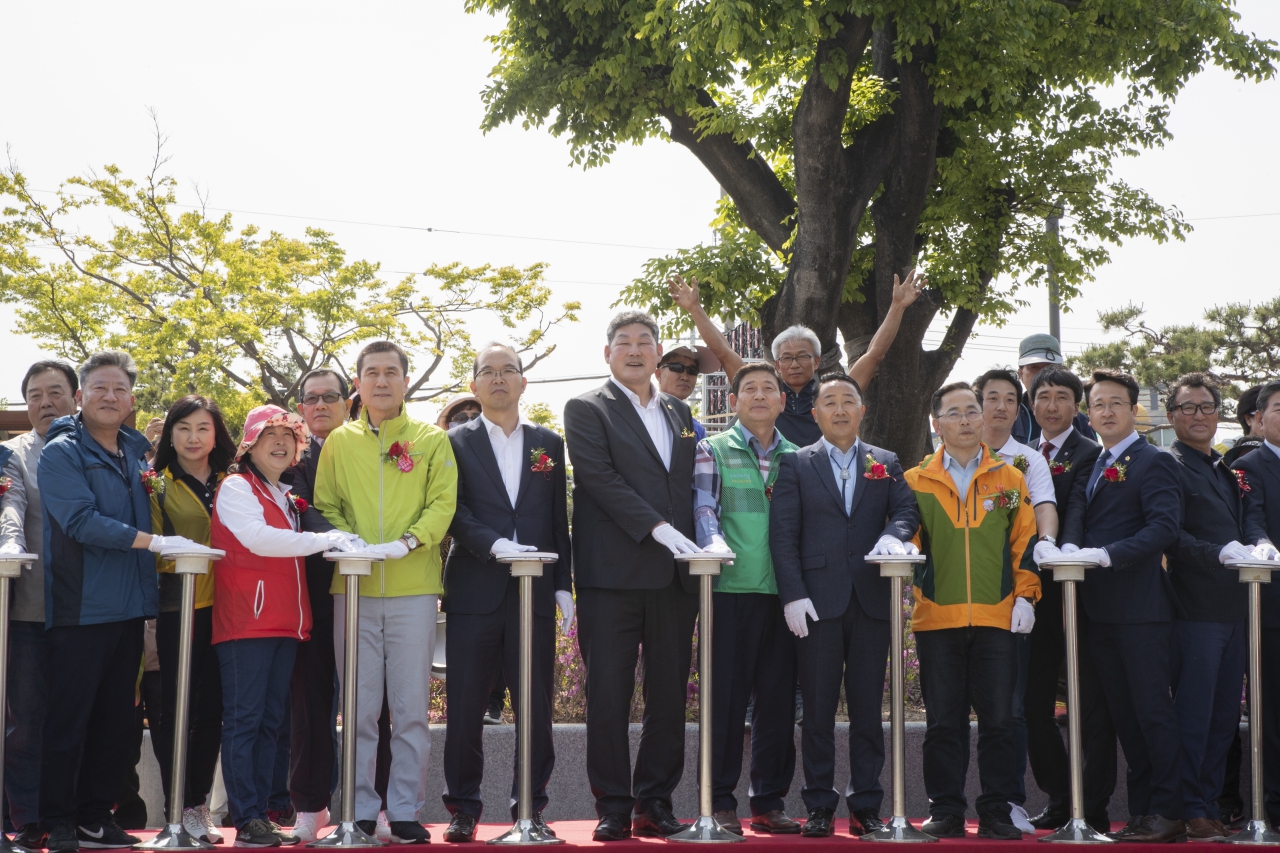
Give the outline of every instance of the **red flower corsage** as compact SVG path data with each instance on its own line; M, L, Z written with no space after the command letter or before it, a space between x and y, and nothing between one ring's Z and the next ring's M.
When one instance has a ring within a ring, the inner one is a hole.
M1246 493L1251 492L1251 486L1248 481L1244 471L1238 470L1234 470L1233 472L1237 480L1240 489L1242 493ZM2 494L3 490L0 490L0 494Z
M985 499L983 503L983 511L990 512L997 508L1006 509L1017 508L1022 499L1020 489L1012 488L998 487L993 497Z
M11 478L2 476L0 476L0 495L4 494L11 488L12 484Z
M536 473L544 473L544 478L549 479L556 463L545 453L545 448L540 447L534 449L531 453L531 470Z
M1069 460L1065 462L1052 462L1050 466L1051 475L1056 476L1071 471L1073 466Z
M886 466L882 463L876 461L871 453L867 453L865 458L863 478L874 480L895 479L888 476Z
M149 469L141 473L141 482L147 494L163 493L165 489L164 478L153 469Z
M290 493L288 497L296 514L301 515L305 513L309 508L309 503L302 497Z
M1104 479L1109 482L1123 482L1126 478L1126 474L1127 466L1118 464L1114 464L1104 469L1103 474Z
M764 491L765 491L766 499L771 502L772 498L773 489L773 485L766 485Z
M410 454L414 443L410 441L402 442L397 441L393 443L387 452L388 458L395 463L402 473L408 473L412 471L415 464Z

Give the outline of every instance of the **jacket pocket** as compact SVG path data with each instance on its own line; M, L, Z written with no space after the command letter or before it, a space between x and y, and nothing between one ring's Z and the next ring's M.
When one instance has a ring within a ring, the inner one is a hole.
M802 557L801 564L802 570L816 569L825 567L826 563L825 557L819 556L813 557Z
M259 618L265 603L265 580L260 579L257 583L253 603L253 614L255 621Z

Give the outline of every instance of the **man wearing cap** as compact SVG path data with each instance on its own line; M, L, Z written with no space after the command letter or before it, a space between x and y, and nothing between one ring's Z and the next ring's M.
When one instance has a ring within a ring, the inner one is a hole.
M699 373L714 373L721 369L720 362L707 346L679 345L664 352L656 371L660 392L671 395L683 401L687 401L696 386ZM696 417L693 421L693 429L699 441L706 438L706 430Z
M1047 334L1034 334L1023 339L1019 346L1018 376L1024 388L1030 388L1037 374L1046 367L1063 365L1064 361L1059 342L1054 336ZM1033 414L1031 402L1024 393L1011 433L1014 440L1022 444L1035 446L1041 430ZM1097 435L1090 425L1087 413L1077 411L1072 422L1073 427L1088 439L1096 440Z

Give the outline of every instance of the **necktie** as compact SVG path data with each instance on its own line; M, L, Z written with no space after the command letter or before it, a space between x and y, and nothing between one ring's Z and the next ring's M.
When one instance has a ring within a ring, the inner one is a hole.
M1052 444L1048 442L1041 443L1041 450L1044 457L1048 463L1052 464L1052 457L1054 448Z
M1088 485L1087 494L1090 499L1093 497L1102 474L1107 466L1107 461L1110 455L1108 451L1103 451L1099 456Z

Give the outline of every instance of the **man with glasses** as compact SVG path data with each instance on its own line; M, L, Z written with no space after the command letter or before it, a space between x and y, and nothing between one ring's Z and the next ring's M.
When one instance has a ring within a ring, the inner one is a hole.
M1129 770L1127 778L1130 821L1115 837L1123 841L1168 843L1184 833L1180 738L1176 712L1170 694L1174 612L1173 594L1162 558L1178 542L1183 516L1176 458L1155 448L1135 431L1139 386L1133 376L1114 370L1097 370L1084 388L1091 422L1104 447L1088 478L1085 513L1067 515L1062 551L1098 564L1081 586L1080 597L1086 652L1092 657Z
M686 402L696 387L699 374L715 372L721 369L719 360L705 347L682 345L665 351L658 365L656 374L660 390ZM699 441L706 438L706 430L696 417L693 421L693 428Z
M533 581L534 610L531 773L533 785L533 821L550 835L541 815L548 802L546 788L554 766L552 711L554 697L555 613L558 606L566 634L574 617L564 444L559 434L526 420L518 405L526 384L518 354L508 345L493 343L481 348L474 361L471 388L482 405L482 416L448 431L458 469L458 504L449 532L453 539L445 569L446 646L450 651L444 759L445 793L442 801L452 817L444 837L447 842L473 842L482 811L481 786L484 764L482 715L499 673L512 688L512 708L519 710L519 585L507 566L495 557L517 551L556 552L561 559ZM519 777L512 774L511 814L516 818Z
M1174 698L1182 742L1182 774L1185 818L1189 821L1188 838L1207 839L1227 836L1216 802L1222 788L1227 753L1238 725L1241 692L1246 662L1247 587L1221 565L1229 559L1249 559L1253 549L1243 545L1243 496L1236 478L1213 447L1221 398L1215 380L1203 373L1189 373L1178 378L1167 391L1166 411L1177 437L1170 450L1178 465L1183 521L1176 547L1167 552L1168 570L1174 593L1176 617L1173 627L1179 662Z

